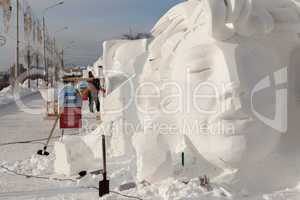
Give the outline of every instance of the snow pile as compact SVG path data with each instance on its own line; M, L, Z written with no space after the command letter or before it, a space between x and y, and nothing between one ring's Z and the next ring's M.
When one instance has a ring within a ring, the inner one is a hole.
M187 182L185 182L178 180L172 179L168 179L164 181L163 181L159 184L160 186L158 192L158 193L162 199L167 200L173 200L196 199L200 199L204 197L208 199L214 199L218 198L222 199L228 198L232 196L229 192L222 188L218 188L216 185L215 188L210 191L208 191L200 186L200 180L198 179L193 179Z
M9 86L5 88L0 91L0 106L2 106L13 102L22 98L23 97L30 95L37 92L37 90L33 88L30 88L30 89L25 86L19 85L21 86L16 87L14 91L11 86Z
M37 156L39 155L34 155L30 158L26 160L18 161L11 163L1 162L0 165L1 166L6 168L1 168L0 171L6 171L7 168L10 171L15 173L22 174L30 176L41 176L52 175L53 173L53 168L54 156L45 157Z

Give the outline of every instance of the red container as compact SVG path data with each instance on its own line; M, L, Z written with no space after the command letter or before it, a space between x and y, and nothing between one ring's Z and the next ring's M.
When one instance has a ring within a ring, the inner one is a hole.
M60 117L60 128L63 129L69 129L82 128L82 117L81 108L79 107L75 107L73 108L64 108L63 112Z
M82 98L83 101L87 101L88 100L88 96L87 95L83 95Z

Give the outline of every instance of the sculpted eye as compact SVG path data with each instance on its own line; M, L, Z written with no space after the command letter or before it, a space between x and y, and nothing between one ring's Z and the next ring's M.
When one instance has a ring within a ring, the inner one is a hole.
M212 70L210 69L212 68L207 68L195 69L197 68L193 69L194 68L189 68L189 73L192 74L197 74L202 73L208 71Z
M210 77L213 71L212 68L208 67L201 67L197 66L199 67L189 68L188 71L189 76L191 79L200 80L205 80L209 77Z

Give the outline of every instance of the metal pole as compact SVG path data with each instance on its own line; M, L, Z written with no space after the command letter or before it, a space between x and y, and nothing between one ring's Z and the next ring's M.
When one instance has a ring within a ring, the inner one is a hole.
M103 160L103 179L106 180L107 180L107 173L106 158L106 148L105 135L102 135L102 144Z
M49 80L48 73L47 59L46 56L46 33L45 16L43 16L43 35L44 51L44 64L46 75L46 82L48 86L48 78Z
M62 65L62 70L64 70L65 69L64 64L64 49L62 49L62 59L61 57Z
M47 46L46 48L46 26L45 17L46 13L48 10L60 5L61 5L65 2L63 1L61 1L57 3L44 9L43 14L43 29L44 45L44 63L46 74L46 81L48 86L49 82L49 71L48 62L49 60L47 59L46 50Z
M19 74L19 42L20 44L19 37L19 8L20 10L19 0L17 0L17 42L16 57L17 57L16 60L17 58L16 63L17 61L16 65L15 74L15 78L16 80Z
M36 58L37 72L39 68L39 56L37 52L36 54ZM37 76L37 82L36 83L38 89L39 86L39 80Z
M54 78L53 82L54 81L53 85L56 84L57 80L58 82L58 68L57 63L59 62L57 62L56 47L56 40L54 36L53 47L53 52L52 54L54 55L52 55L54 63Z
M103 161L103 180L99 182L99 197L103 197L104 195L109 194L109 180L107 180L107 174L106 157L106 148L105 137L106 136L102 135L102 145Z
M43 16L43 40L44 46L43 44L44 48L44 60L45 76L47 88L48 89L49 84L48 79L49 81L48 72L48 68L46 54L46 29L45 20L45 16ZM49 100L47 100L46 109L47 115L49 115ZM47 91L47 93L47 99L49 96Z
M27 57L28 65L27 69L27 73L29 78L28 79L28 88L32 87L30 85L30 79L31 81L30 76L30 71L31 61L31 57L30 53L31 55L30 49L30 45L28 46Z

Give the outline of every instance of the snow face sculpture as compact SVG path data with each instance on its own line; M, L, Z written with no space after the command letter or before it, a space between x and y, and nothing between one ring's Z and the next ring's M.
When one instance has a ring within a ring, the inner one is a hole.
M280 140L281 134L287 131L287 90L277 90L277 85L286 83L291 51L299 45L298 32L293 27L300 22L298 1L246 0L190 0L174 7L160 20L153 30L154 39L149 46L149 56L139 83L147 86L141 89L138 103L140 119L144 126L144 133L137 133L134 139L134 143L137 153L138 179L152 181L160 180L172 174L172 166L177 153L188 148L192 149L212 164L220 168L243 168L249 164L262 160L274 149ZM270 84L270 79L274 79L275 84ZM144 94L152 98L141 98Z

